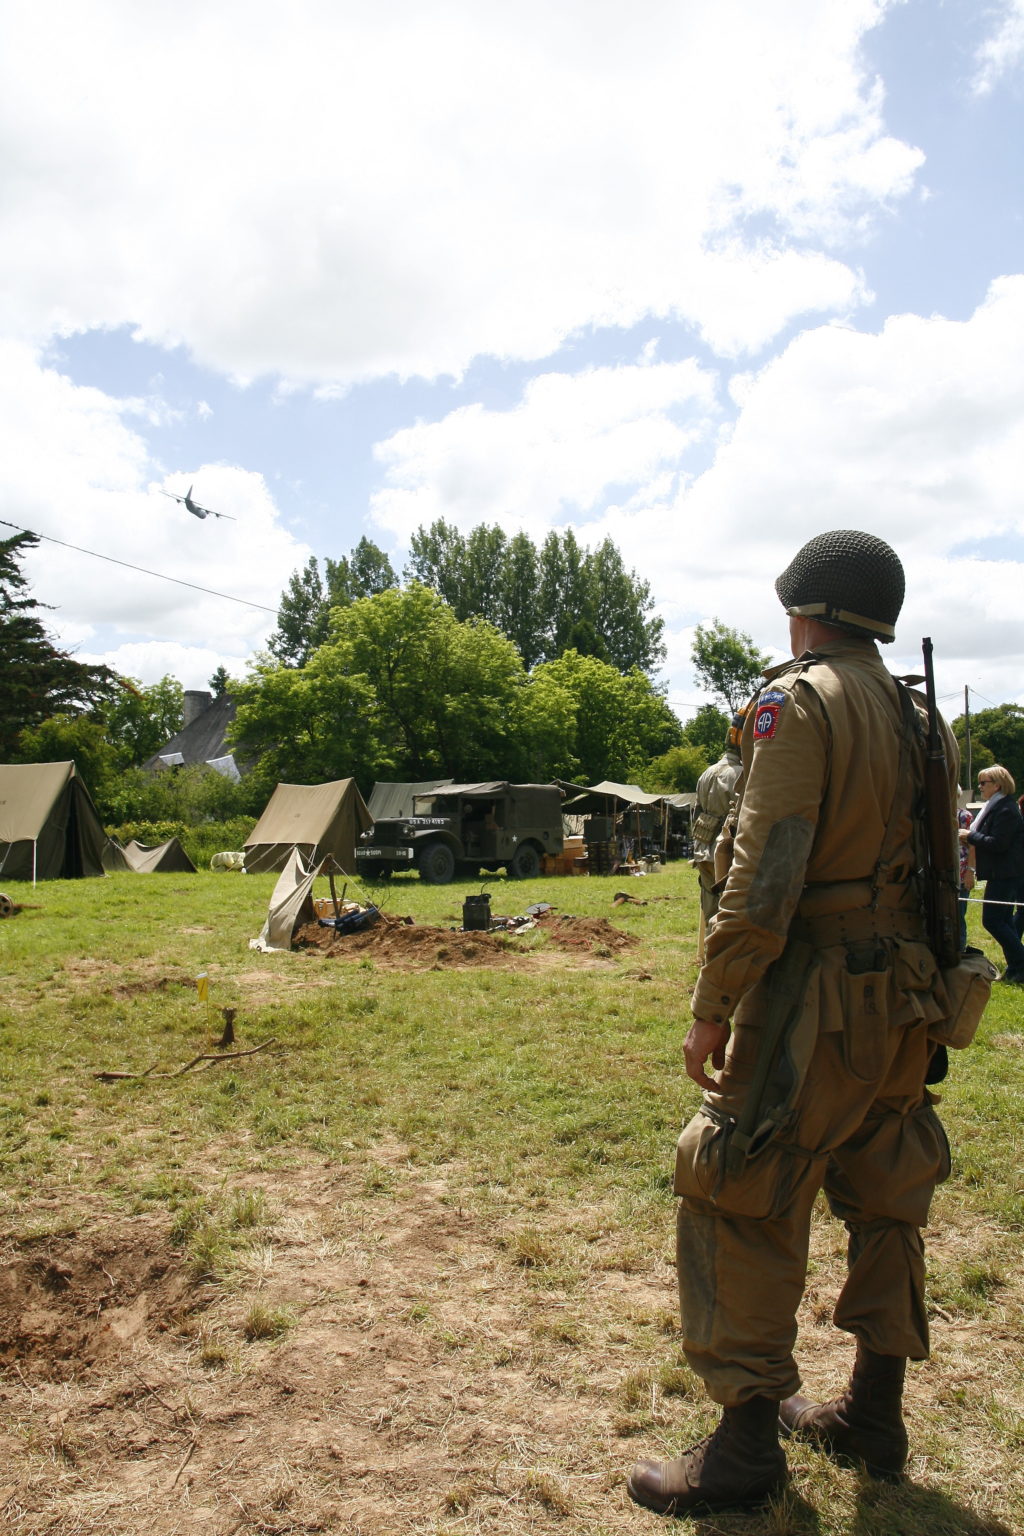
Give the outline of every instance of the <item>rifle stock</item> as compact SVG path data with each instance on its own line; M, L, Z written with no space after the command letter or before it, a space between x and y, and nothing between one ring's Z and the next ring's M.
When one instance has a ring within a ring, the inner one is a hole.
M959 893L959 849L954 839L955 811L951 802L950 787L944 742L938 726L931 639L925 637L922 642L928 719L925 762L924 817L926 858L924 872L925 913L930 944L942 968L956 966L960 958L958 901Z

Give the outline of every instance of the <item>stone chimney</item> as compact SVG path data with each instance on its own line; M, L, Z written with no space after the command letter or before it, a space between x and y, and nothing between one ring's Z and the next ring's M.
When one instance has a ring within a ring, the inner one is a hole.
M204 712L212 703L212 695L209 691L201 690L185 690L183 698L183 729L188 728L198 716Z

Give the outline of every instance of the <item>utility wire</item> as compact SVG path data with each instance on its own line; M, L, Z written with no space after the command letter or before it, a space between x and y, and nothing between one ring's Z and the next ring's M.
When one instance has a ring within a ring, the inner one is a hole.
M256 609L277 615L278 610L244 599L145 568L71 544L53 537L37 533L32 530L0 518L0 525L13 528L17 531L32 534L35 538L52 543L137 572L180 585L199 592L235 602L247 607Z

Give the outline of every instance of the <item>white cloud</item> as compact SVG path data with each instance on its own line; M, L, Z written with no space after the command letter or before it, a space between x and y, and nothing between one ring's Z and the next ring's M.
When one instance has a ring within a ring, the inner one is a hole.
M909 190L921 155L884 133L880 87L864 74L858 44L884 12L884 0L725 0L713 6L651 0L636 14L606 0L523 0L513 8L453 0L439 7L402 0L377 8L310 0L287 9L255 0L153 7L122 0L10 0L0 72L0 140L5 210L0 270L0 328L35 340L57 331L132 324L144 338L187 345L201 361L241 379L269 372L327 385L375 375L458 372L476 355L543 358L576 330L657 315L690 321L723 353L760 347L796 314L847 312L864 297L862 277L828 251Z
M92 654L101 635L105 655L139 640L176 647L199 646L203 669L208 655L237 664L274 629L274 616L255 605L274 609L289 573L307 559L310 551L281 528L274 503L261 476L225 465L185 466L167 477L156 471L132 422L150 417L147 403L113 399L97 389L76 386L21 343L0 342L0 417L5 423L5 451L0 461L0 519L49 537L24 562L36 599L55 606L46 623L62 642ZM159 493L158 480L177 491L194 480L197 500L237 520L198 519ZM176 585L125 565L141 567L192 585ZM238 604L196 590L198 586L245 600ZM102 561L80 551L95 551L110 558Z
M1024 0L1004 0L997 26L978 48L975 57L975 71L972 83L975 94L982 95L990 93L1001 78L1019 65L1024 57Z
M576 377L549 375L534 380L517 409L499 414L474 407L397 434L380 448L389 484L374 502L380 522L402 536L439 515L463 528L493 520L539 537L554 523L570 522L591 542L610 535L652 586L668 626L668 673L674 695L695 697L688 650L693 623L714 617L751 633L760 646L785 654L786 622L774 593L773 580L804 541L828 527L859 527L893 543L907 567L908 597L892 662L917 667L919 637L930 633L935 642L941 685L953 693L966 682L999 701L1024 693L1024 625L1019 618L1024 559L996 558L1004 539L1024 551L1019 465L1024 462L1024 276L994 282L986 301L967 322L895 316L874 336L832 325L803 333L761 371L735 381L739 412L732 427L720 428L709 375L686 363L598 370ZM685 473L686 456L695 443L708 451L719 437L713 463L694 479Z
M612 487L648 486L669 466L675 473L688 447L706 436L715 411L714 378L691 360L683 362L597 368L575 375L554 373L537 376L526 388L519 406L507 411L488 410L478 404L459 409L435 424L421 423L398 432L374 450L385 469L385 488L374 494L370 505L375 522L406 542L416 527L442 517L465 530L480 522L527 528L539 538L554 524L601 510Z
M167 641L142 641L118 644L107 650L75 649L76 659L84 663L108 665L122 677L137 678L147 685L169 675L177 679L185 689L209 689L209 680L220 665L224 665L230 674L241 677L245 674L244 657L233 651Z
M965 323L900 315L873 336L831 326L804 333L744 387L741 413L711 467L673 501L625 524L607 516L602 531L628 534L659 594L674 587L679 596L666 612L672 628L712 615L750 631L764 647L785 642L784 623L773 589L774 579L805 539L829 527L858 527L877 533L895 546L907 569L908 595L892 660L915 666L920 635L932 634L941 681L949 691L968 683L1000 701L1024 693L1024 624L1019 616L1024 560L986 558L986 540L1024 540L1019 468L1024 459L1024 276L994 282L985 303Z

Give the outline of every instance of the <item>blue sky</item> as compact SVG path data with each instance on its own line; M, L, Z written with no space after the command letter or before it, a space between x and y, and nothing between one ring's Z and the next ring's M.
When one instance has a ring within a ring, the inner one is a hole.
M167 671L199 687L220 662L239 675L267 637L281 587L310 554L339 556L367 533L402 566L410 532L437 517L544 533L571 526L585 542L611 535L651 585L668 629L668 693L683 717L701 700L688 665L693 626L717 616L781 653L786 633L771 582L803 540L829 526L861 526L890 539L908 566L908 602L891 663L911 668L921 634L934 637L941 690L954 710L965 683L984 701L1024 700L1024 636L1018 610L1024 563L1024 192L1021 163L1024 0L837 0L648 0L627 13L609 0L366 6L306 0L287 11L266 4L182 3L172 11L99 0L89 6L12 0L1 55L0 389L11 445L0 461L0 518L242 600L231 603L45 543L30 564L35 588L65 642L148 683ZM195 485L195 498L236 520L198 522L159 493Z

